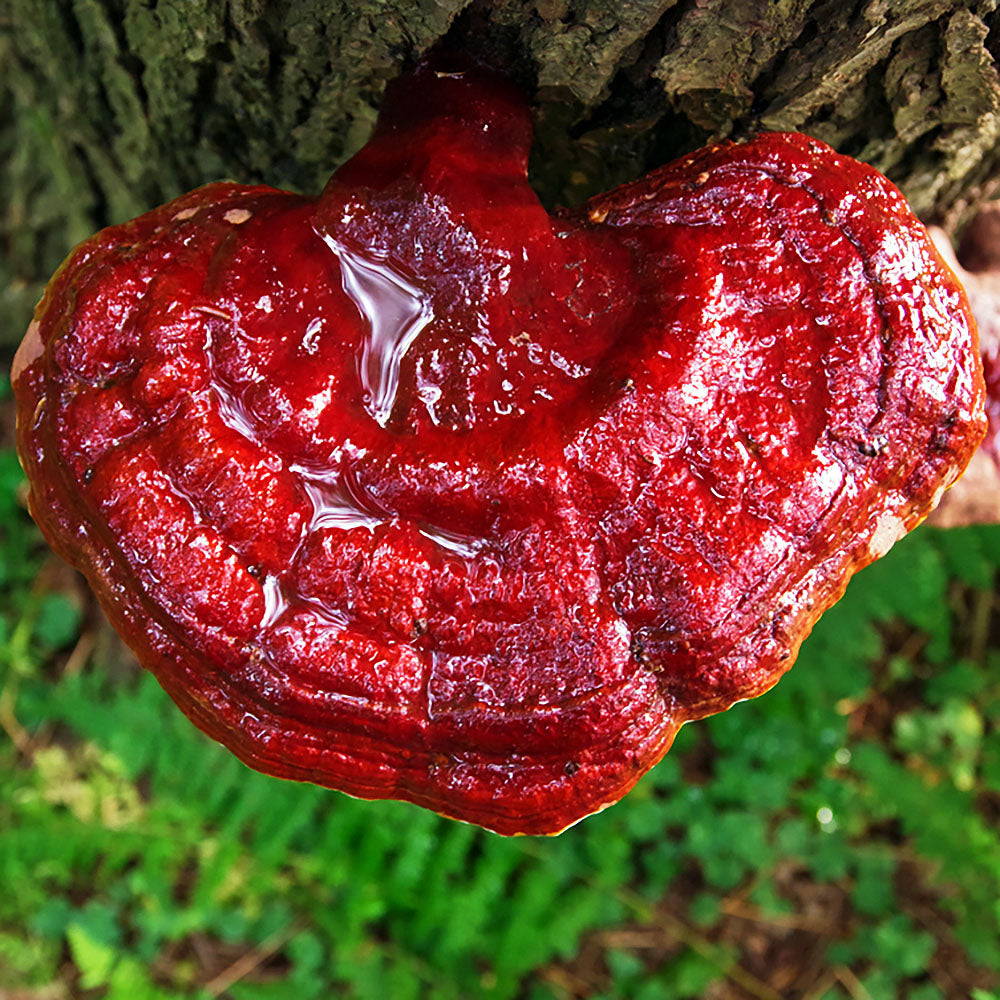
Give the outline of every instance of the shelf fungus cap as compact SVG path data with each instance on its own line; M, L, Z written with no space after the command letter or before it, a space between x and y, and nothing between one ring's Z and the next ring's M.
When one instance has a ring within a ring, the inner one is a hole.
M769 134L703 149L578 208L548 215L525 180L531 117L509 85L475 67L424 65L392 87L374 137L314 199L259 186L213 183L77 246L49 285L15 364L20 453L31 484L30 509L53 547L86 575L112 623L192 721L256 769L370 798L397 797L503 833L554 833L622 797L666 752L679 726L766 691L790 665L812 625L852 576L918 523L963 470L984 432L982 372L966 297L896 189L875 171L799 134Z
M1000 204L987 203L966 229L959 247L966 266L958 259L949 237L943 230L933 226L929 231L937 248L964 288L977 328L986 389L987 432L958 484L946 493L941 504L933 511L929 522L938 527L957 527L972 524L1000 524Z

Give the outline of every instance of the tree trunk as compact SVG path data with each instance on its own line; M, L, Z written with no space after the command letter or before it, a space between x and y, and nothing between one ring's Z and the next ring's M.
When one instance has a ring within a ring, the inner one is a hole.
M0 200L5 254L0 262L0 343L9 348L20 337L42 285L71 246L100 226L123 220L200 183L224 177L316 193L331 171L366 140L385 81L436 43L469 51L507 72L524 87L535 104L538 135L532 175L546 203L575 202L716 138L744 136L758 129L800 130L873 164L900 185L919 215L955 230L978 204L1000 189L1000 83L992 54L1000 49L996 0L534 0L0 0Z

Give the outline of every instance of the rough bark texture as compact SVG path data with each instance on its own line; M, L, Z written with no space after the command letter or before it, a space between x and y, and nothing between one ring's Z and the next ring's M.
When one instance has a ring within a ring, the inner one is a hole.
M533 178L544 201L569 204L641 173L715 137L744 137L757 129L802 130L876 166L900 185L919 214L956 230L979 202L1000 192L1000 84L993 54L1000 51L1000 20L992 0L539 0L0 0L0 241L0 343L9 347L20 337L42 284L73 244L102 225L118 222L202 182L223 177L316 192L333 168L365 141L385 82L436 42L467 49L510 73L533 97L539 127Z

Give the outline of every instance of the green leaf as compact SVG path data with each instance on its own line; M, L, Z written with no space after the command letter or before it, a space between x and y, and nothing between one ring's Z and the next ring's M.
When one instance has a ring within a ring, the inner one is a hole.
M40 604L35 624L35 635L45 648L52 650L60 649L73 641L78 632L82 614L81 609L65 595L60 593L52 593L44 596Z
M62 938L68 925L74 916L74 909L67 900L61 897L56 897L47 900L31 920L31 930L45 938Z
M910 987L905 994L905 1000L947 1000L940 988L932 983L923 983Z
M95 939L83 925L75 923L67 928L66 935L72 958L80 973L80 985L86 989L96 989L107 985L118 958L116 951L112 946L103 941Z
M858 860L855 870L855 883L850 897L856 909L863 914L875 916L893 912L896 906L893 879L896 868L895 858L889 857L869 856L861 855Z
M720 899L716 894L704 892L694 897L689 907L689 917L698 926L705 927L714 924L719 917L720 911Z
M656 979L662 991L661 996L669 997L673 1000L684 1000L704 997L711 986L722 977L731 960L729 953L720 949L716 955L709 956L693 951L688 951L668 963L658 975Z

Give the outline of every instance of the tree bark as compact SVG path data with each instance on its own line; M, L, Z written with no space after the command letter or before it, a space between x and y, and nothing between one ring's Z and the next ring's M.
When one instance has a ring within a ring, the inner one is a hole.
M102 225L122 221L198 184L223 177L316 193L333 169L365 141L385 82L435 44L464 49L507 72L524 87L535 107L538 135L532 169L535 186L548 204L577 202L713 139L745 136L759 129L802 130L874 165L898 183L920 216L956 231L981 202L1000 191L1000 84L993 54L1000 51L1000 27L995 0L533 0L0 0L0 202L3 254L0 264L0 344L8 348L19 339L41 287L72 245Z

